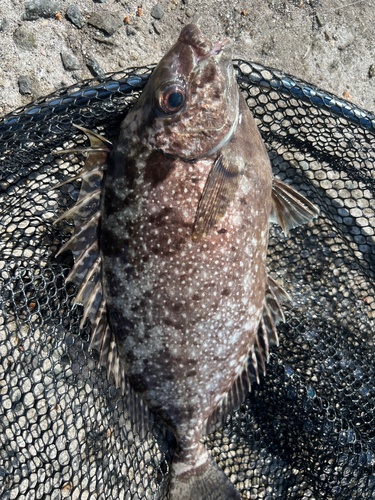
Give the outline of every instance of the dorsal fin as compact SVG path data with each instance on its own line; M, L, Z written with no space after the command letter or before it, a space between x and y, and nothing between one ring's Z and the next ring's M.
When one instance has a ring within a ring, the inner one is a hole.
M86 151L88 155L80 174L82 181L79 197L76 204L58 218L55 223L66 218L73 218L75 226L75 233L64 245L56 255L70 249L74 255L75 263L67 279L73 279L80 286L76 299L76 303L83 303L84 311L81 323L81 328L87 317L93 322L102 302L102 294L100 274L100 262L98 240L98 227L100 220L100 207L101 187L109 149L106 145L109 141L95 133L87 131L81 127L77 127L89 136L91 145ZM61 154L66 153L62 150Z
M107 144L111 144L105 138L93 132L77 126L82 131L89 137L91 144L89 148L82 148L57 152L61 154L79 152L88 153L84 166L78 175L59 184L55 188L59 187L78 178L82 179L79 196L75 205L59 217L55 222L68 218L73 218L75 226L75 233L62 247L56 255L68 250L72 251L75 262L66 280L74 280L78 285L78 291L74 302L83 304L84 310L80 326L82 328L87 318L91 321L92 329L89 350L94 349L99 350L99 366L107 368L107 377L113 374L116 388L121 388L123 394L127 393L129 413L136 430L143 438L154 423L154 418L146 405L132 388L125 374L125 368L119 357L116 338L110 328L107 316L106 305L102 292L101 277L101 260L99 255L98 234L98 228L100 221L100 205L101 191L109 150Z
M127 376L125 374L125 379L127 399L127 406L129 411L129 415L137 433L140 435L141 439L145 438L148 431L151 431L155 421L154 415L153 414L145 403L140 397L134 390L129 381Z
M71 250L75 256L80 256L85 250L86 254L90 245L97 246L98 238L98 225L100 216L100 212L96 212L93 216L80 226L71 237L60 249L57 253L56 257L65 251ZM77 258L74 267L78 267L77 264Z
M102 300L95 318L92 322L92 335L89 349L94 348L99 351L99 366L107 367L107 374L108 380L112 372L114 377L116 388L121 388L122 394L126 394L127 402L127 406L130 418L134 427L134 431L138 433L143 440L146 436L147 432L151 431L155 422L155 417L147 405L135 391L131 385L129 380L125 373L125 367L119 358L116 337L112 333L107 320L106 310L104 300Z
M302 195L295 190L289 185L274 177L272 184L272 202L270 218L270 222L277 223L282 227L285 235L292 229L308 222L319 215L319 209Z
M278 338L276 326L280 321L284 321L284 317L280 303L291 299L285 290L274 280L267 275L265 295L263 303L263 311L255 339L255 343L250 350L246 363L235 380L230 391L226 394L212 414L207 420L203 428L203 432L208 434L214 431L217 426L224 424L228 414L239 408L242 403L251 389L251 384L257 381L259 384L259 370L265 375L265 364L269 357L269 345L273 343L278 343Z

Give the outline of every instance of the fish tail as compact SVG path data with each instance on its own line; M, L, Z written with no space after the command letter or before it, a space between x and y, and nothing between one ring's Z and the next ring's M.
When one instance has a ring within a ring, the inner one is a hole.
M171 478L169 493L169 500L241 500L240 495L228 478L208 453L203 446L200 442L199 445L201 448L199 458L194 465L187 464L182 453L175 453L172 463Z

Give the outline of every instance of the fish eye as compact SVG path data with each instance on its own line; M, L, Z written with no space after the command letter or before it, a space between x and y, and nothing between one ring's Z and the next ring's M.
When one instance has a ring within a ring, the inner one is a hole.
M175 109L180 108L184 101L184 97L181 91L177 91L170 94L169 93L168 100L168 104L171 109Z
M185 103L186 97L185 89L182 85L176 84L172 84L160 91L159 98L159 106L162 111L167 114L171 114L176 113L182 109Z

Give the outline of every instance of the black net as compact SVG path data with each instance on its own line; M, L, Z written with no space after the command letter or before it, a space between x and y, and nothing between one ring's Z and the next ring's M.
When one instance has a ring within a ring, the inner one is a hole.
M285 307L287 323L279 325L280 346L273 348L265 377L254 387L239 411L228 417L225 427L203 439L211 453L245 499L359 499L375 497L375 390L374 363L375 167L375 116L286 74L239 60L235 65L239 82L269 150L275 173L320 207L320 216L312 223L294 230L286 238L277 226L271 228L268 262L269 271L293 296L293 302ZM168 488L168 471L175 442L156 428L141 440L132 427L124 399L98 366L97 352L88 353L90 325L79 329L82 307L72 308L75 286L64 282L73 261L69 253L54 256L73 229L66 221L53 226L53 221L77 200L79 180L52 191L52 186L74 175L83 163L82 156L71 154L60 157L50 154L56 148L71 148L86 141L72 124L78 124L114 139L118 125L143 88L152 68L142 68L108 76L105 80L88 82L56 93L15 112L0 121L1 200L0 257L0 499L163 499Z

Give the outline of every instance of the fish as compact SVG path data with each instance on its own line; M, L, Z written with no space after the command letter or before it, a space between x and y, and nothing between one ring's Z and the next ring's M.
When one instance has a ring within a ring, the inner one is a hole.
M278 344L277 324L285 319L281 304L290 298L281 286L267 274L266 263L270 221L280 224L285 233L317 216L318 208L287 184L273 176L268 154L253 117L237 84L231 60L231 49L229 40L213 42L206 38L197 24L189 24L183 28L177 41L159 62L137 102L121 123L117 140L113 144L97 133L78 127L90 139L90 146L81 150L88 156L77 178L82 179L79 197L75 205L56 220L73 218L76 232L58 252L73 251L74 264L67 279L75 281L79 287L74 301L84 305L81 327L89 319L93 328L89 348L99 350L99 362L127 397L130 415L143 435L155 421L171 430L178 443L171 464L169 500L230 500L242 497L202 444L201 437L224 423L228 414L239 407L254 383L265 370L271 344Z

